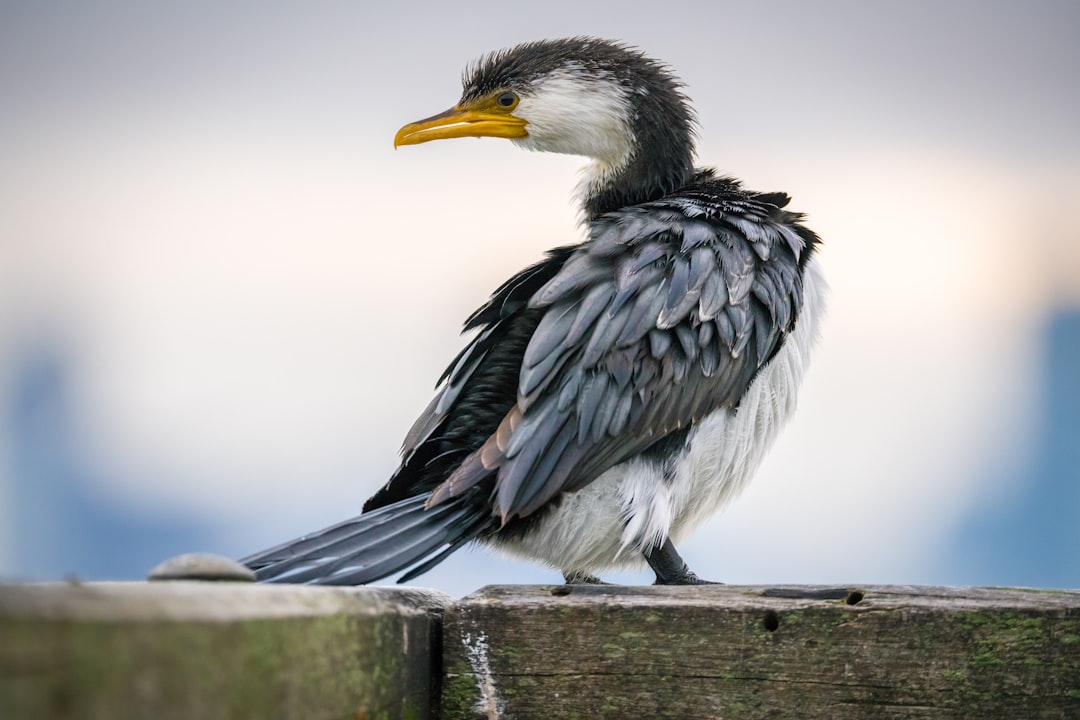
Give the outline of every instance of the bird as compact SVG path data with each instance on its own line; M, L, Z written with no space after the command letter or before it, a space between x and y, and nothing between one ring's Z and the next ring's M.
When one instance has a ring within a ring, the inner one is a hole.
M658 585L705 585L679 554L675 545L743 490L794 408L823 314L826 288L818 257L821 242L782 192L754 193L732 178L695 165L696 118L682 84L668 66L621 42L583 36L530 42L485 55L465 69L461 99L449 110L403 126L394 137L395 148L456 137L504 138L525 149L586 157L579 190L581 239L558 247L499 286L463 326L474 334L439 379L435 396L405 436L399 467L356 517L242 559L261 582L365 585L405 570L398 582L412 581L470 542L559 570L567 583L599 583L607 570L650 568Z

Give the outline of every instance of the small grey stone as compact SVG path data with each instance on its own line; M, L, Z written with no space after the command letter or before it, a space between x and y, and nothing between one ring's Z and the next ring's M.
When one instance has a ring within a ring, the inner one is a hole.
M164 561L152 569L146 578L150 581L179 580L227 581L255 582L255 573L233 559L218 555L202 553L189 553L176 556Z

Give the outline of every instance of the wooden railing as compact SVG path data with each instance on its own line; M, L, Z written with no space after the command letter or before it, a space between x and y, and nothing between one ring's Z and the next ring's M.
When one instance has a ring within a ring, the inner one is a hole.
M182 581L153 583L67 583L0 586L0 719L89 718L273 718L374 720L378 718L800 718L979 719L1080 718L1080 591L874 586L846 587L707 587L525 586L488 587L459 601L432 591L402 588L321 588Z

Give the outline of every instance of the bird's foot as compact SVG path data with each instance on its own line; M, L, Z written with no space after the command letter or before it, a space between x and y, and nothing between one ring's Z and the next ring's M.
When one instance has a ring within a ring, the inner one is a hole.
M654 585L698 585L721 584L700 579L696 574L691 571L676 550L670 539L666 539L662 544L653 548L646 555L646 560L657 576Z
M721 583L701 579L684 565L683 569L679 574L662 577L658 574L653 585L720 585Z
M563 576L566 584L571 585L587 584L588 585L605 585L609 584L595 576L584 572L563 572Z

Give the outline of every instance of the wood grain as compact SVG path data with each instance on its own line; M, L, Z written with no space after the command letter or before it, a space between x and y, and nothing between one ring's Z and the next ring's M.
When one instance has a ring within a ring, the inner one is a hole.
M712 586L671 588L599 586L488 587L449 607L444 618L443 718L706 718L951 719L1080 718L1080 592L912 587L795 588Z
M133 718L216 720L250 718L375 720L381 718L427 718L438 714L432 698L438 683L438 613L451 599L432 591L391 588L321 588L234 583L164 582L156 583L117 583L0 585L0 720L126 719Z

